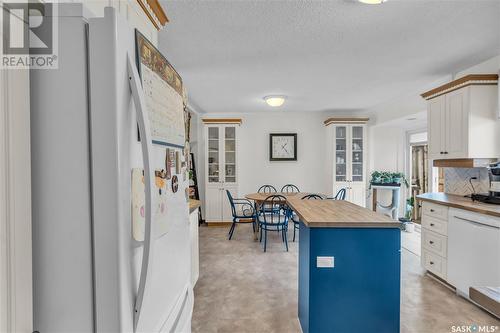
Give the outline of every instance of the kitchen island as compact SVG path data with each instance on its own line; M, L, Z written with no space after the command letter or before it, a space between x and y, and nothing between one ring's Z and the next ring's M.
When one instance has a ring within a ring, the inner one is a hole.
M300 218L299 262L299 320L304 333L313 332L399 332L400 322L400 287L401 265L400 249L401 245L400 223L385 216L346 201L326 200L301 200L297 198L291 198L286 201Z

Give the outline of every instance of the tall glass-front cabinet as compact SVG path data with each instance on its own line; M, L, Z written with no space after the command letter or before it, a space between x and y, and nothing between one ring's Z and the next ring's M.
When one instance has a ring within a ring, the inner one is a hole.
M337 121L332 117L327 124L327 130L330 131L329 140L330 141L329 148L332 159L332 192L334 196L342 188L346 188L346 200L363 207L366 207L366 165L367 161L366 146L366 123L365 119L350 123L339 120Z
M234 198L238 197L238 149L237 134L240 123L227 123L223 124L209 123L205 123L205 177L206 181L205 192L205 220L210 223L232 221L231 211L226 191L229 190Z

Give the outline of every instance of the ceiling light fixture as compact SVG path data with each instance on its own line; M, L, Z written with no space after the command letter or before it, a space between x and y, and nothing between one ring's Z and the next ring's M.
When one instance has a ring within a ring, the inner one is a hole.
M268 96L264 97L264 100L269 106L274 107L279 107L283 105L285 101L285 96L278 96L274 95L272 96Z
M381 4L387 1L388 0L357 0L360 2L364 4L371 4L369 5Z

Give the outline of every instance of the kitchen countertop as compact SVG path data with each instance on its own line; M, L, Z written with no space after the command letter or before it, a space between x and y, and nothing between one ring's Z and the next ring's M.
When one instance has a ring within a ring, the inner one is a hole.
M195 210L201 206L201 201L193 199L189 199L189 212L190 214Z
M417 196L417 200L426 201L447 206L471 211L497 217L500 217L500 205L488 204L479 202L475 202L470 199L460 195L456 195L443 193L425 193Z
M304 224L309 227L353 228L401 228L401 223L379 213L377 213L344 200L302 200L299 198L287 198L287 203L296 213Z

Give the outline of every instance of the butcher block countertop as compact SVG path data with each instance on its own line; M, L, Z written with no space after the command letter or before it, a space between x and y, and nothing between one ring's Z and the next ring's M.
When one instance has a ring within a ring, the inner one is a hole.
M344 200L302 200L299 198L288 198L287 201L289 205L296 213L304 224L309 227L355 228L401 228L401 223L379 213L377 213Z
M426 201L451 207L467 210L497 217L500 217L500 205L488 204L473 201L469 198L464 197L460 195L456 195L443 193L425 193L417 196L417 200Z
M193 199L189 199L189 212L192 213L193 211L201 206L201 202L198 200Z

